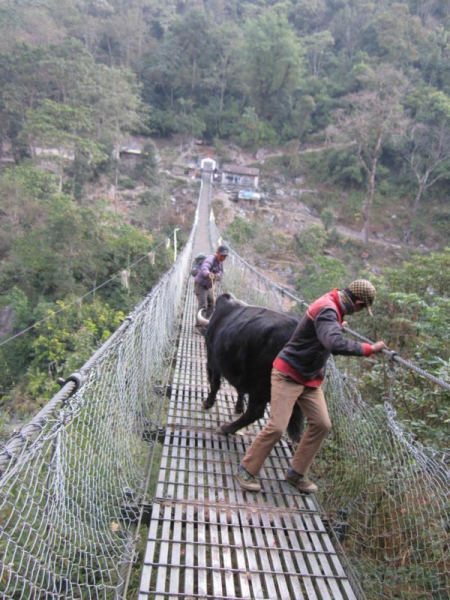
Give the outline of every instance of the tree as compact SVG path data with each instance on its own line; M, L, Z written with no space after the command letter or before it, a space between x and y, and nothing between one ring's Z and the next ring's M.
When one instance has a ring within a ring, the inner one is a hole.
M62 299L68 295L82 295L127 267L138 257L145 255L153 243L153 238L148 232L124 223L123 219L113 214L104 202L82 206L77 205L70 196L56 193L55 187L48 187L43 180L38 179L34 184L34 190L27 193L25 206L0 218L1 233L8 232L8 246L1 257L0 268L0 289L5 292L15 284L26 292L33 305L41 298L48 300ZM32 183L32 174L16 175L17 190L25 195L27 182ZM2 242L7 237L2 235Z
M450 97L442 92L435 90L430 90L427 96L423 101L415 122L409 127L405 157L416 179L418 187L410 214L408 224L404 232L403 242L409 243L412 229L424 193L440 179L448 176L448 169L450 165Z
M17 163L21 160L26 152L20 140L20 135L26 120L27 112L31 109L35 108L47 97L51 96L51 87L48 74L49 66L48 55L45 49L32 49L25 45L15 45L8 54L0 55L0 79L2 83L0 90L0 104L2 108L3 128L7 137L11 140L13 153Z
M32 49L28 46L15 44L8 54L0 55L0 77L2 84L0 91L0 111L2 115L2 125L0 129L12 141L17 161L21 160L23 137L21 133L29 111L40 107L45 99L74 108L85 108L92 105L95 100L95 94L98 90L93 85L97 68L93 58L81 43L73 39L68 39L57 45Z
M304 32L309 32L320 30L324 25L325 17L327 10L327 8L325 0L298 0L292 2L292 6L289 10L289 19L293 21L297 30Z
M59 179L59 192L63 189L64 170L67 164L74 159L76 151L80 151L90 156L91 161L95 163L105 159L106 155L100 145L88 138L93 131L93 124L87 109L83 108L74 108L45 99L38 108L29 110L27 114L27 120L22 132L23 138L28 140L32 154L36 158L39 152L45 152L46 157L56 161L58 165Z
M312 256L305 265L301 268L299 273L295 280L295 286L302 298L309 302L313 302L318 297L328 292L330 288L330 281L337 287L344 287L347 283L349 279L348 268L343 262L335 258L320 255L312 252Z
M147 55L143 58L143 63L141 71L141 77L143 88L143 97L145 101L153 106L155 110L152 116L152 121L158 114L158 110L170 112L174 107L174 103L182 92L180 79L178 77L178 68L180 58L175 51L176 45L172 43L172 38L169 33L159 44L154 53Z
M410 357L414 364L448 381L449 354L448 335L450 324L450 248L440 252L418 255L396 268L389 268L384 271L383 278L377 286L377 312L379 319L380 336L393 348L406 358ZM432 386L426 379L417 377L412 371L409 376L405 372L403 377L398 381L399 391L396 407L402 420L406 421L410 429L417 434L421 442L443 447L447 446L448 436L448 425L450 417L448 394ZM378 389L382 387L385 374L381 371L375 385Z
M114 167L114 198L116 194L118 182L120 149L126 137L130 132L139 130L149 133L145 121L147 114L147 110L144 106L140 94L140 88L133 73L124 70L98 65L94 75L95 94L92 100L92 117L97 130L96 138L101 140L111 145L113 149Z
M233 138L244 147L255 150L260 146L266 144L273 144L278 141L277 134L268 123L259 118L253 107L246 107L243 112L242 116L238 119L233 130Z
M172 23L154 51L144 57L142 70L143 96L146 102L152 105L151 125L158 131L164 133L197 129L200 123L204 124L203 128L211 137L223 131L228 132L235 114L235 105L243 96L243 87L241 69L241 45L242 33L239 27L230 23L226 25L217 24L209 14L195 10L188 10ZM192 119L193 114L197 123L194 128L185 122ZM179 110L184 115L178 119ZM203 31L199 40L199 30Z
M53 306L43 302L36 310L42 312L44 321L37 326L30 344L32 359L27 367L25 378L25 393L35 398L50 398L57 390L56 378L65 373L74 371L84 364L92 354L94 349L99 347L119 326L125 316L123 312L115 310L98 298L82 303L74 303L74 298L69 298L65 301L57 301Z
M51 83L52 93L47 97L75 108L89 106L92 101L92 84L97 66L93 57L81 42L72 38L64 40L61 44L47 48L45 61L48 74L48 78Z
M76 0L76 14L66 21L70 36L81 40L97 62L112 67L129 69L140 75L142 69L144 56L154 56L161 41L178 16L182 3L170 1L164 2L157 0ZM189 2L190 7L195 3Z
M178 17L170 26L155 50L151 55L146 56L142 74L146 91L145 97L153 103L160 106L169 104L172 109L177 99L181 97L197 101L201 100L205 88L211 77L210 71L214 68L215 47L211 37L212 23L203 12L196 10L190 10ZM198 35L201 30L202 36Z
M9 256L13 240L28 234L45 220L45 211L43 211L42 203L56 192L56 182L54 176L43 171L29 166L18 166L7 170L0 176L0 261Z
M335 41L337 50L341 53L343 67L349 71L354 60L358 53L365 49L366 34L368 25L371 23L376 5L375 3L343 2L339 2L332 19L329 27Z
M284 15L278 13L274 10L269 10L249 22L245 29L245 43L243 59L243 71L247 79L248 89L247 93L251 105L255 107L258 116L271 121L280 109L280 100L288 102L294 91L300 87L303 64L303 52L295 33Z
M419 43L426 40L427 35L420 22L419 18L411 15L408 5L405 3L396 2L384 7L378 6L371 23L371 28L373 28L374 36L375 51L385 61L400 68L405 68L406 65L415 63L419 57Z
M177 108L175 118L176 130L182 134L191 138L201 137L206 129L206 125L201 116L201 112L194 108L194 100L181 98L176 103Z
M208 106L205 111L205 120L209 126L212 135L220 134L224 127L223 122L233 105L237 103L236 97L242 98L244 87L241 80L239 58L242 47L242 31L235 25L226 25L213 27L211 35L214 49L214 54L210 63L209 75L206 81L209 91ZM231 118L224 128L228 128L234 118ZM208 111L212 115L208 123Z
M354 141L356 145L359 164L366 177L366 195L363 209L364 225L363 231L365 246L369 243L372 208L376 185L376 180L380 157L387 142L392 142L404 134L407 122L403 115L402 100L404 96L407 82L402 73L387 65L383 65L376 69L363 66L358 79L365 86L362 91L347 95L345 99L348 103L347 112L339 112L338 135L344 142Z
M13 44L22 43L35 47L46 44L58 44L64 37L64 27L56 23L54 19L52 10L44 3L34 0L23 0L19 2L12 0L3 0L0 9L0 51L7 51Z
M151 140L144 145L141 156L141 160L139 162L136 169L139 176L146 186L152 186L156 181L158 172L157 168L158 162L158 153L157 148L154 142Z
M317 76L322 69L323 63L326 56L331 54L331 48L333 48L335 42L331 33L325 30L325 31L318 32L302 39L304 45L306 50L306 57L309 71L312 76Z
M440 0L416 0L414 3L417 13L424 25L430 25L431 28L434 28L436 18L444 18L450 14L450 8L447 3Z

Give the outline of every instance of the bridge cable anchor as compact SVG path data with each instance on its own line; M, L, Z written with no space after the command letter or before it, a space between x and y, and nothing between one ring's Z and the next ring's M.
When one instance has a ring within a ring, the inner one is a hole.
M76 393L83 383L84 382L82 374L78 372L74 372L66 379L65 379L61 377L57 379L57 383L62 387L71 382L74 382L75 385L72 394Z

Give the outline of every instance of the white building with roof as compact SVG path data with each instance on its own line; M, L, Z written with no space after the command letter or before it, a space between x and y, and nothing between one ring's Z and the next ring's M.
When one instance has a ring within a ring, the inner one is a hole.
M221 183L224 185L234 185L246 187L252 187L257 189L259 184L259 169L257 168L243 166L231 164L223 164L222 170Z

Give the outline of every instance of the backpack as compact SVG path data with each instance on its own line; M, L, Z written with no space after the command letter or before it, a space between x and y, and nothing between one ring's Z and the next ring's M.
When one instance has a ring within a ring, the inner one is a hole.
M206 257L206 254L202 253L199 253L194 259L191 270L190 274L194 277L197 275L200 269L202 264Z

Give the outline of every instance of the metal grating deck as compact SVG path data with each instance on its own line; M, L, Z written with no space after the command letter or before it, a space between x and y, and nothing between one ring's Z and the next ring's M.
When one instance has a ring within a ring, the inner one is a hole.
M196 301L191 288L188 292L173 381L168 420L156 496L153 506L138 600L190 599L217 600L250 599L254 600L323 599L335 600L356 598L322 521L313 498L299 493L283 480L291 450L283 439L269 457L260 474L263 490L257 494L242 491L232 475L261 424L255 424L240 435L226 436L215 433L218 424L234 419L235 390L228 385L221 387L215 407L209 411L202 410L201 404L208 392L204 338L195 332L194 324Z

